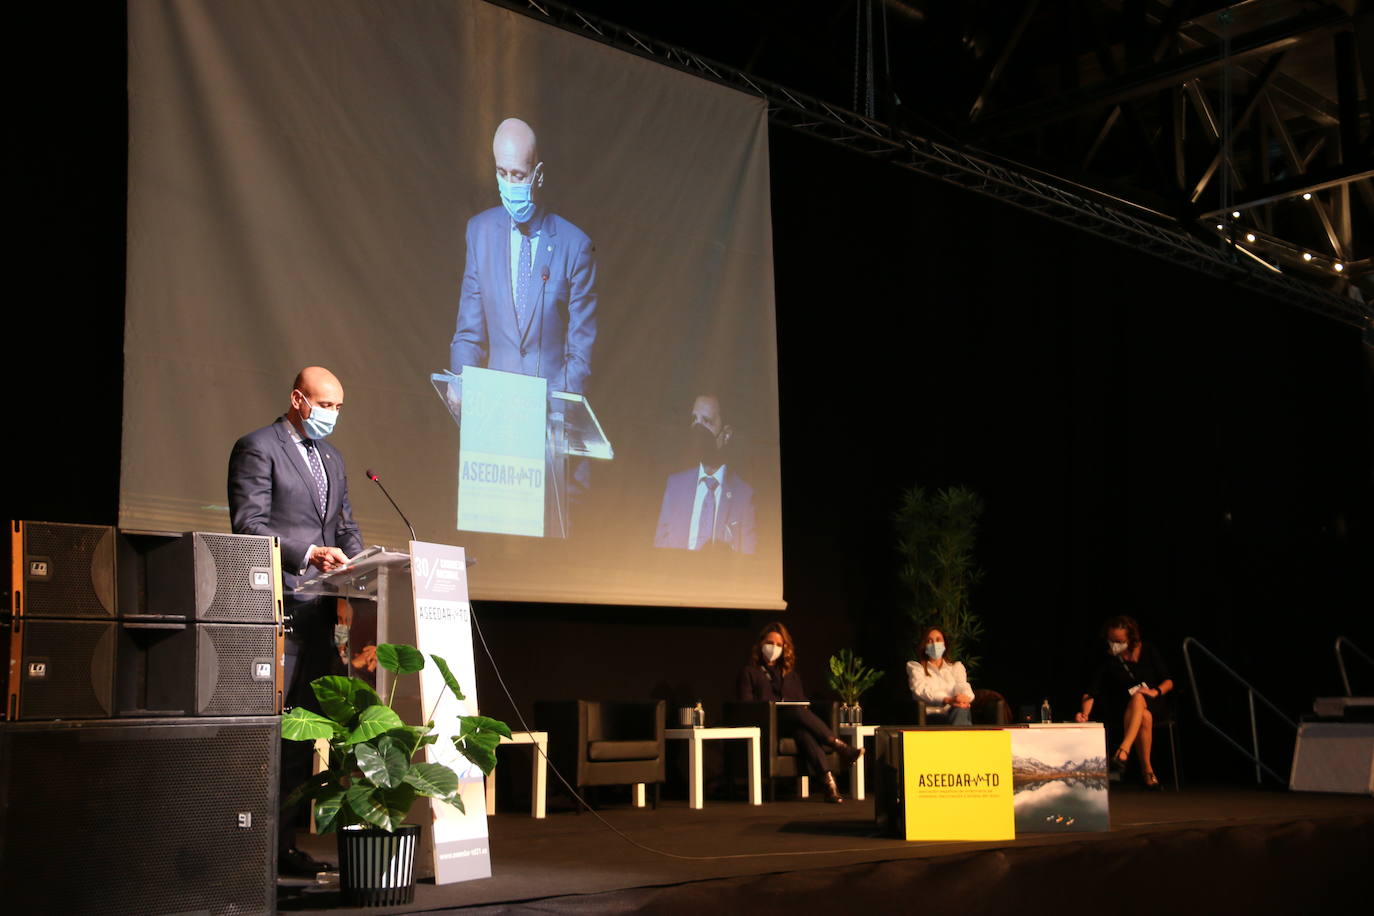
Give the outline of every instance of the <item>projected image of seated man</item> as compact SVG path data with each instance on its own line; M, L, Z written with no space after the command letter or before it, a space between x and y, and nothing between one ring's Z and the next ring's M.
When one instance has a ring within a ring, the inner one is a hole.
M450 350L450 371L460 374L468 365L545 378L550 390L585 393L596 335L596 263L593 242L580 228L546 208L542 199L546 176L533 129L521 119L509 118L498 125L492 145L500 204L471 217L466 228L466 256L455 331Z
M695 460L697 466L672 474L666 481L654 543L656 547L696 550L725 550L752 555L757 547L753 488L726 464L734 430L724 419L720 399L711 393L695 397L688 425L683 428L690 460Z

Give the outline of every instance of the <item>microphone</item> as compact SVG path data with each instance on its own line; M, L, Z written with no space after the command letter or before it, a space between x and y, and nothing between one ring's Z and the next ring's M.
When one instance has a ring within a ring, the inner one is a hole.
M371 469L367 469L365 473L368 478L376 484L386 497L406 525L409 530L412 541L417 540L413 527L380 480L379 476Z

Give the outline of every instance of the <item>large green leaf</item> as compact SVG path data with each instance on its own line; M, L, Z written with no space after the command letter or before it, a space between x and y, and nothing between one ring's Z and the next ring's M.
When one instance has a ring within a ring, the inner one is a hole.
M314 813L316 828L319 833L326 834L333 832L338 828L347 825L347 821L341 822L340 815L347 810L344 806L345 792L341 787L317 799L314 808Z
M390 788L399 784L406 775L409 768L409 757L394 738L384 735L375 742L363 742L355 745L354 750L359 767L366 778L379 787Z
M281 718L282 739L297 741L313 741L317 739L331 739L339 732L340 726L330 719L302 707L296 707Z
M458 778L452 769L442 764L422 762L411 766L404 777L404 782L414 788L419 795L444 799L454 794L458 788Z
M379 794L386 791L370 785L355 785L346 791L345 798L348 807L360 820L386 830L391 830L391 822L388 809Z
M446 685L458 700L464 700L465 697L460 688L458 680L451 671L448 664L445 659L437 655L431 654L430 656L440 671Z
M338 676L325 676L311 681L311 687L325 714L345 728L366 708L383 704L380 696L362 680Z
M458 736L453 736L452 740L457 750L468 760L479 768L483 774L489 774L496 764L496 757L494 749L470 741L466 742Z
M404 783L389 789L378 789L375 797L382 803L386 810L390 824L389 830L394 831L403 824L410 812L417 798L417 794L412 786Z
M460 720L460 734L453 737L456 749L485 774L489 774L496 763L495 750L503 736L508 738L511 734L509 727L499 720L481 716L462 716Z
M347 738L348 745L354 745L364 741L368 741L393 729L403 727L404 723L392 709L381 704L364 709L359 717L358 725Z
M386 670L402 674L419 672L426 666L423 654L410 645L385 643L377 646L376 655L378 664Z
M405 753L407 760L411 759L419 748L426 743L432 743L433 738L428 727L418 726L402 726L388 731L386 735L394 739ZM425 742L426 737L431 741Z

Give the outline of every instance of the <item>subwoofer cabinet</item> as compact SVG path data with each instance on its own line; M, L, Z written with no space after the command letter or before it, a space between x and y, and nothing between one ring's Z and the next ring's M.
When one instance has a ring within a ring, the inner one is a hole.
M7 912L105 914L266 914L275 912L275 894L280 721L277 717L0 722L0 897Z

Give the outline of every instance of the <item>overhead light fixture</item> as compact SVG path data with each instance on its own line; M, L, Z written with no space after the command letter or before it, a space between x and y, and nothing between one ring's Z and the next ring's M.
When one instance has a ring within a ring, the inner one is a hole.
M1311 200L1313 195L1309 192L1302 194L1303 200Z
M1219 232L1224 230L1224 228L1223 224L1218 224L1217 223L1216 228Z
M1338 272L1344 271L1343 264L1339 262L1335 262L1333 266L1334 270Z
M1311 261L1313 256L1310 252L1305 252L1301 255L1304 261Z
M1232 218L1238 219L1241 215L1239 211L1233 211L1231 215L1232 215Z
M1256 236L1252 233L1247 233L1245 237L1247 242L1254 243L1256 240Z

